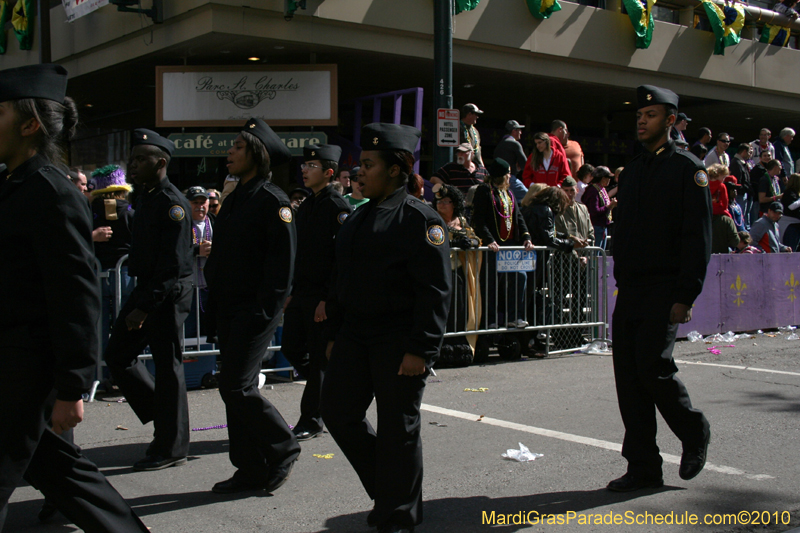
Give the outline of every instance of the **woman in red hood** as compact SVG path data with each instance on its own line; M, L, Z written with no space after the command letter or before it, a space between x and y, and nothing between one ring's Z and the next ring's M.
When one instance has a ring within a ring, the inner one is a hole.
M725 215L732 218L728 208L729 202L727 190L724 184L724 179L730 174L728 166L720 164L714 164L707 167L707 172L709 179L709 189L712 199L712 215Z

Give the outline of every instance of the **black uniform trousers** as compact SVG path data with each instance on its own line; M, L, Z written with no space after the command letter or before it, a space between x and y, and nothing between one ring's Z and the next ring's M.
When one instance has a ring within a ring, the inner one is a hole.
M638 475L660 475L662 461L656 441L657 425L655 409L657 408L673 432L685 446L699 446L707 435L709 424L702 412L692 407L687 389L677 376L678 369L672 356L678 325L669 324L669 314L674 301L674 285L620 288L613 316L613 361L619 406L625 429L622 454L629 462L628 471Z
M94 464L82 455L79 448L59 437L46 427L45 412L52 407L52 362L43 351L17 345L0 345L6 382L0 389L0 405L4 405L3 428L0 432L0 532L5 521L9 497L23 478L36 488L70 520L87 532L127 533L148 531L126 502Z
M254 483L264 482L270 466L284 465L298 457L301 450L296 438L279 412L258 390L258 380L262 359L278 325L277 319L270 322L262 315L252 310L224 311L220 309L217 316L217 330L220 347L221 370L219 376L219 390L226 407L229 442L229 454L231 463L238 469L234 476L245 482Z
M428 372L418 376L400 376L398 372L404 356L402 340L399 335L366 342L349 333L346 325L336 339L323 386L321 407L323 418L331 434L355 470L368 494L376 503L370 520L379 525L389 522L411 527L422 523L422 490L423 466L420 407ZM373 428L365 416L374 397L377 405L378 431Z
M148 315L141 329L129 331L124 318L136 308L138 285L120 311L105 353L105 360L115 382L142 423L154 422L154 439L147 451L147 455L159 455L165 457L187 457L189 448L189 415L181 346L181 333L183 324L190 310L192 298L191 279L185 278L177 282L158 307ZM149 344L156 375L155 380L138 356Z
M301 401L301 415L297 425L309 431L315 431L323 429L323 422L320 413L320 397L327 361L325 354L327 344L324 333L325 322L316 322L314 316L320 299L308 296L294 296L284 314L284 320L281 350L298 373L307 380Z

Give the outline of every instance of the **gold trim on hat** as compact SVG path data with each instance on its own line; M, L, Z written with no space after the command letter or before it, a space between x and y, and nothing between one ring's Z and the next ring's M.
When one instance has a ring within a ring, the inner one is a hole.
M646 96L646 98L648 101L652 100L652 94L648 93Z
M379 143L379 139L376 137L374 137L373 140L373 145L377 145Z

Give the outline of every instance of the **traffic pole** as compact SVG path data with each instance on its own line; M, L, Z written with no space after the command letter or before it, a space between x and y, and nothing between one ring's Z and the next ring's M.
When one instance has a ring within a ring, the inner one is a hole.
M452 161L453 154L452 147L439 147L437 141L437 110L441 108L450 109L453 104L452 91L453 87L452 70L452 34L453 0L434 0L434 78L435 82L432 115L434 123L431 131L434 132L433 139L433 172Z

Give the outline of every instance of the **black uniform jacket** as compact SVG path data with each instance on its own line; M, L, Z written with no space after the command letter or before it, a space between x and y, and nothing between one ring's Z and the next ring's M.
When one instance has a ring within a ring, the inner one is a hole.
M98 321L100 314L100 288L96 273L91 234L92 224L88 202L69 179L43 156L36 155L15 169L9 178L7 170L0 174L0 230L3 236L3 251L0 263L0 360L5 364L15 364L8 354L30 349L31 357L38 355L51 359L44 363L52 370L58 399L74 401L90 389L99 351Z
M450 250L446 226L437 212L399 188L382 202L369 201L353 213L339 231L336 241L336 298L344 316L345 327L359 338L366 340L400 336L406 352L423 358L429 363L437 357L445 330L451 294Z
M473 203L472 227L481 239L484 247L496 241L500 246L515 246L522 245L525 240L530 240L530 235L520 209L520 205L514 200L512 235L505 241L500 241L498 224L503 224L504 220L496 212L495 205L499 206L500 202L497 189L487 184L483 184L477 187L474 194ZM509 193L513 199L513 194L509 189ZM492 200L494 196L494 205Z
M660 284L672 284L675 288L675 302L690 306L702 290L711 248L711 217L712 209L707 177L703 163L691 153L677 148L673 141L669 141L653 153L646 151L634 158L625 168L619 177L618 204L614 214L615 226L613 239L614 273L618 287L641 287Z
M110 227L112 231L111 237L108 241L95 243L95 253L103 269L109 269L114 268L121 257L129 253L132 239L132 232L134 211L131 205L125 200L113 199L109 201L114 203L113 209L114 217L108 218L105 200L101 198L93 198L91 205L94 229L106 226Z
M153 311L164 299L178 281L192 274L191 233L191 207L183 194L165 178L151 190L143 193L139 198L134 216L131 248L128 261L129 275L137 276L137 291L131 296L137 298L136 308L148 313Z
M312 195L301 203L296 213L297 237L297 253L292 296L313 296L323 300L328 296L332 286L333 265L335 257L335 239L338 232L352 211L349 202L330 186L326 186L318 194Z
M290 292L296 247L296 230L293 214L288 197L279 187L263 178L253 178L244 184L240 184L226 199L216 218L212 250L204 269L213 306L217 308L223 307L227 310L252 310L263 315L270 322L281 314L284 301Z

